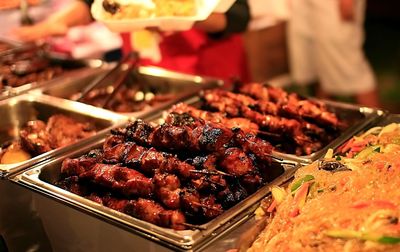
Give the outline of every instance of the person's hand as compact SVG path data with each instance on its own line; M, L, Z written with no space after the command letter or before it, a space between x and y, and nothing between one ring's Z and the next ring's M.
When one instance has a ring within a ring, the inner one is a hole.
M47 37L54 36L59 36L67 34L68 28L65 24L57 22L52 22L49 20L30 26L23 26L12 30L11 35L17 39L26 42L34 41L47 38Z
M354 20L354 14L355 16L354 9L354 0L339 0L339 9L342 20L345 21L349 22Z

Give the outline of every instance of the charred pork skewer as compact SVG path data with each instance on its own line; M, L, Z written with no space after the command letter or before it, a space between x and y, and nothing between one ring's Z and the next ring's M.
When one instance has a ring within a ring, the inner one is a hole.
M105 149L103 162L110 163L123 163L129 167L133 168L152 176L157 172L161 173L174 174L178 175L183 182L191 181L191 185L195 186L197 190L204 191L213 187L213 191L221 187L220 184L226 186L226 182L222 177L222 175L227 176L227 174L222 174L222 172L207 179L203 178L208 176L202 176L192 171L198 168L180 160L175 156L171 154L159 151L153 148L148 148L140 146L132 142L123 143L119 140L121 136L111 136L105 141L103 149ZM208 162L209 166L198 167L202 169L211 169L216 172L217 172L215 165ZM199 180L206 181L208 183L199 183ZM216 163L216 158L211 161ZM114 140L118 138L118 142Z
M261 131L256 123L251 122L249 119L241 117L229 118L222 113L218 112L212 112L198 109L192 106L188 105L184 103L180 103L172 107L169 114L165 117L166 123L175 124L171 122L178 121L182 121L182 119L178 119L175 117L184 117L187 115L194 118L199 118L203 120L212 122L213 123L220 123L224 125L229 128L239 128L245 132L256 135L259 134L268 137L280 137L280 135L273 133L265 131Z
M100 197L92 194L88 198L98 203L110 208L127 214L137 218L151 223L159 226L164 227L171 228L177 230L182 230L186 229L186 219L184 215L181 211L177 210L167 210L160 205L156 202L152 200L140 198L136 200L118 199L110 196Z
M61 169L61 174L65 177L76 176L90 170L98 163L103 159L103 153L100 149L96 149L91 151L87 154L77 158L72 159L70 158L65 159L62 164Z
M281 106L271 102L263 100L255 100L248 96L241 94L237 94L224 90L218 89L216 90L209 90L205 92L206 99L210 99L210 101L218 102L218 100L222 101L227 102L232 106L244 106L248 107L253 110L261 113L267 115L275 116L280 119L283 111ZM324 133L324 130L317 126L313 124L303 120L302 117L295 113L292 113L293 119L291 120L297 120L300 125L301 129L315 135L319 135Z
M65 179L57 185L61 187L61 188L87 198L97 203L140 219L159 226L180 230L184 230L187 226L190 228L197 227L194 225L186 225L186 219L183 213L178 210L167 210L156 202L152 200L139 198L135 200L121 199L114 197L109 194L103 195L99 193L90 192L87 187L79 183L78 176L73 176Z
M215 123L221 123L225 125L229 128L239 128L246 132L255 134L258 133L259 129L258 125L245 118L228 118L221 113L215 113L203 110L198 109L184 103L179 103L171 108L169 116L173 116L173 113L182 114L186 113L195 118L200 118L206 121L209 121Z
M148 178L142 174L135 170L115 165L100 164L96 164L93 168L78 175L80 179L88 180L96 184L112 189L117 192L127 196L136 196L143 197L147 198L152 197L154 190L154 185L152 179Z
M140 141L144 140L144 144L172 151L190 151L198 153L200 152L217 153L219 158L229 158L230 162L223 162L219 163L224 170L229 173L236 176L241 176L254 170L252 162L243 150L255 155L257 159L268 162L271 160L270 153L272 149L271 145L267 142L258 138L252 137L244 137L245 134L239 129L233 131L219 124L206 123L193 128L186 126L179 127L167 124L161 125L146 132L147 136L145 137L142 136L142 130L144 122L140 121L136 121L127 127L126 131L127 137L135 141ZM242 150L234 145L244 148ZM236 154L231 156L231 152ZM233 159L237 162L231 162Z
M306 119L307 118L313 119L322 125L330 126L335 128L341 125L339 120L335 114L327 110L325 106L319 103L314 102L306 99L302 99L296 94L289 94L281 89L276 87L266 86L260 83L250 83L242 86L238 89L241 93L246 94L258 99L268 101L273 100L279 104L284 113L286 113L291 116L299 116Z
M136 196L146 198L151 198L155 196L166 206L170 209L176 209L180 208L182 199L185 195L185 189L181 189L180 180L176 175L168 174L156 174L151 180L135 170L114 165L102 164L95 164L92 169L88 171L84 171L80 174L73 174L84 180L88 180L98 185L104 186L129 197L132 196ZM199 211L196 209L186 209L193 211ZM201 198L197 198L197 202L200 202ZM205 204L204 207L208 207Z
M302 130L302 126L297 120L291 119L287 119L282 117L278 117L270 115L264 115L258 112L253 110L239 102L228 98L222 97L210 92L206 92L204 95L207 105L221 112L226 112L230 116L234 117L239 116L243 116L251 120L269 131L280 134L285 134L289 137L292 137L297 144L303 148L304 153L309 154L320 148L320 143L314 143L308 136L304 134Z

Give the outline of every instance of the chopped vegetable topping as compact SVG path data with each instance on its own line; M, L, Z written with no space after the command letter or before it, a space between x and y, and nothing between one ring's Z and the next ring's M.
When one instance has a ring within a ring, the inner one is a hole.
M367 241L371 241L383 244L395 244L400 243L400 237L387 236L383 235L376 234L357 231L351 230L341 229L337 229L339 230L329 230L325 232L325 236L326 235L333 238L348 239L358 239Z
M307 175L302 178L298 180L294 183L292 184L291 191L293 193L302 185L306 182L310 181L315 179L314 176L310 175Z

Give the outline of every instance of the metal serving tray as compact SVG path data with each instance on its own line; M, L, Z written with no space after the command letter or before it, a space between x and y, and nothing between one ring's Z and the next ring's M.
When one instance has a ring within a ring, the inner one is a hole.
M400 114L390 114L388 115L381 120L377 125L378 126L384 126L391 123L400 123Z
M54 64L61 65L69 70L57 76L50 80L39 82L35 82L27 83L23 85L16 87L5 87L0 90L0 100L6 99L10 97L25 93L33 89L48 85L52 83L58 83L59 81L64 79L69 80L77 78L81 78L89 74L93 74L98 73L99 68L103 67L106 65L103 61L96 59L73 60L67 59L53 59Z
M335 139L318 151L306 156L297 156L293 154L289 154L281 152L275 151L272 152L273 155L282 158L286 160L290 160L304 164L311 163L324 155L329 148L335 148L340 145L350 137L357 133L361 130L370 125L379 121L382 117L386 115L385 111L378 109L364 107L346 103L324 100L314 99L312 100L320 101L326 104L329 110L337 114L339 118L345 121L350 125L347 129L343 131L341 135ZM194 96L184 101L184 102L196 107L201 106L200 96Z
M101 220L106 221L124 229L132 233L159 243L164 246L174 250L199 250L207 246L216 239L234 228L238 223L242 223L252 216L258 202L264 198L269 193L271 184L281 184L290 179L299 165L295 162L275 163L274 173L272 182L264 186L250 196L215 219L207 223L200 226L203 230L192 230L176 231L171 229L163 228L118 212L55 186L53 184L60 179L60 169L62 161L68 157L77 157L99 146L103 143L104 139L92 142L90 145L84 146L70 153L66 153L48 162L40 164L24 172L15 178L17 182L51 198L78 209L84 212L95 216ZM55 220L63 216L54 216Z
M138 82L142 83L151 89L163 94L175 94L175 97L167 101L141 111L128 113L121 113L130 117L140 118L166 108L180 101L197 94L201 90L224 85L222 81L217 79L192 75L184 74L155 67L139 67L137 71L132 71L132 77L136 79ZM106 73L111 67L81 78L65 79L56 83L50 84L34 90L34 92L39 92L48 95L68 99L74 94L78 93L92 81Z
M382 110L374 108L365 107L347 103L324 100L315 99L315 100L325 102L329 110L337 114L340 119L344 121L350 126L342 132L340 136L335 139L318 151L306 156L297 157L294 155L289 154L279 155L285 157L305 163L311 163L316 160L324 156L327 150L331 148L334 149L344 143L347 139L366 127L375 123L381 119L386 115L386 112Z
M12 140L17 139L19 132L26 122L38 119L46 121L51 116L58 113L70 116L80 121L89 122L93 123L98 131L97 135L104 134L114 125L127 120L126 117L104 110L95 108L79 103L42 95L25 94L11 98L6 100L0 101L0 118L3 118L0 122L0 139L1 143ZM0 164L0 178L5 177L16 172L33 165L50 157L54 156L74 147L78 143L51 151L32 158L23 162L12 164Z

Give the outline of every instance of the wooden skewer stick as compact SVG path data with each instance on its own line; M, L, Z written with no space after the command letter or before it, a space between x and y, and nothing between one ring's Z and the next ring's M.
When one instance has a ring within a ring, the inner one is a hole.
M213 171L207 170L190 170L190 172L195 173L197 173L209 175L221 175L226 176L233 177L235 176L230 174L217 170L211 170Z
M253 131L260 135L268 136L277 137L283 137L279 134L270 132L259 130L255 130Z
M212 206L208 206L198 202L193 202L190 204L192 204L196 206L202 207L203 208L207 208L207 209L216 211L221 212L222 210L223 209L219 209Z

